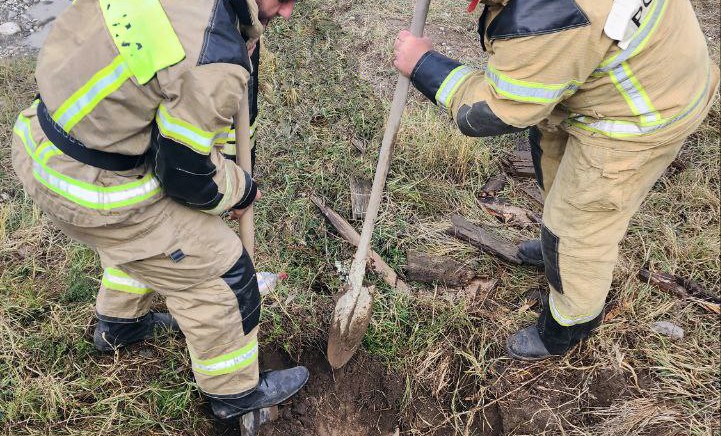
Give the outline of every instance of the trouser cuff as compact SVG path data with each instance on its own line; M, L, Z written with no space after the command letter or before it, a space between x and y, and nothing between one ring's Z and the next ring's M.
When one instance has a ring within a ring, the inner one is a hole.
M537 324L539 335L548 352L554 355L562 355L582 340L588 337L593 330L600 325L603 319L604 312L603 311L596 317L590 321L570 326L564 326L557 322L551 312L548 297L543 300L543 308Z

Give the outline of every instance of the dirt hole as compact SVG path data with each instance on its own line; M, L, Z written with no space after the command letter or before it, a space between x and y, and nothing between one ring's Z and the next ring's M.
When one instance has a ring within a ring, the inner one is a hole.
M267 350L261 356L261 369L278 369L300 364L309 368L311 375L309 382L300 393L287 403L280 406L280 419L263 426L260 435L264 436L279 435L330 436L393 435L399 426L401 404L405 390L404 380L399 376L388 371L384 365L362 354L357 355L341 370L333 371L322 353L318 350L308 350L301 355L300 360L296 363L283 353L277 351Z

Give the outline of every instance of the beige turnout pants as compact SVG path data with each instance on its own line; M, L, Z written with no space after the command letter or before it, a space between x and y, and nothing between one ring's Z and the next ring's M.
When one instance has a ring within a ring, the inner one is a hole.
M201 390L210 396L231 398L254 388L258 381L258 317L260 309L255 271L236 234L220 218L189 209L167 199L151 206L144 214L154 218L131 225L85 228L54 220L66 234L97 249L105 269L96 307L98 317L105 322L132 322L148 313L155 292L165 297L168 310L178 322L185 336L196 380ZM148 221L158 223L148 227Z
M655 183L662 175L678 154L683 144L681 140L639 151L629 151L628 143L618 142L618 148L606 148L587 144L561 130L532 129L530 139L538 179L546 198L543 215L542 240L547 277L550 285L549 306L554 319L565 327L589 322L601 313L611 285L613 271L617 260L620 242L625 234L631 218Z

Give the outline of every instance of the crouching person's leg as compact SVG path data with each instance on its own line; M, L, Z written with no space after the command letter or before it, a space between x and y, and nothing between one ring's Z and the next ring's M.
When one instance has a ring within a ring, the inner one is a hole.
M99 292L96 301L96 313L98 320L94 334L94 344L97 349L104 352L112 351L120 347L151 338L156 333L164 330L176 332L180 330L177 323L168 313L151 313L150 308L155 293L146 284L133 278L118 268L105 267Z
M308 370L302 367L259 373L258 356L258 328L261 302L255 270L246 251L222 277L182 291L168 293L167 302L168 308L178 321L185 335L196 380L200 389L207 398L214 416L217 434L240 435L239 417L245 413L279 404L297 393L308 380Z

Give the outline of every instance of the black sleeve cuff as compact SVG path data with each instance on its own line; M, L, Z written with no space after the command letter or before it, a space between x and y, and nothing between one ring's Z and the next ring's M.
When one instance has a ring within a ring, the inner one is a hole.
M258 188L257 184L247 172L244 172L245 176L245 184L246 188L242 199L236 204L231 209L245 209L251 205L255 200L257 194Z
M412 72L410 79L414 86L429 99L434 103L437 103L436 99L436 95L442 84L451 72L462 64L435 51L430 51L425 53L417 63Z

